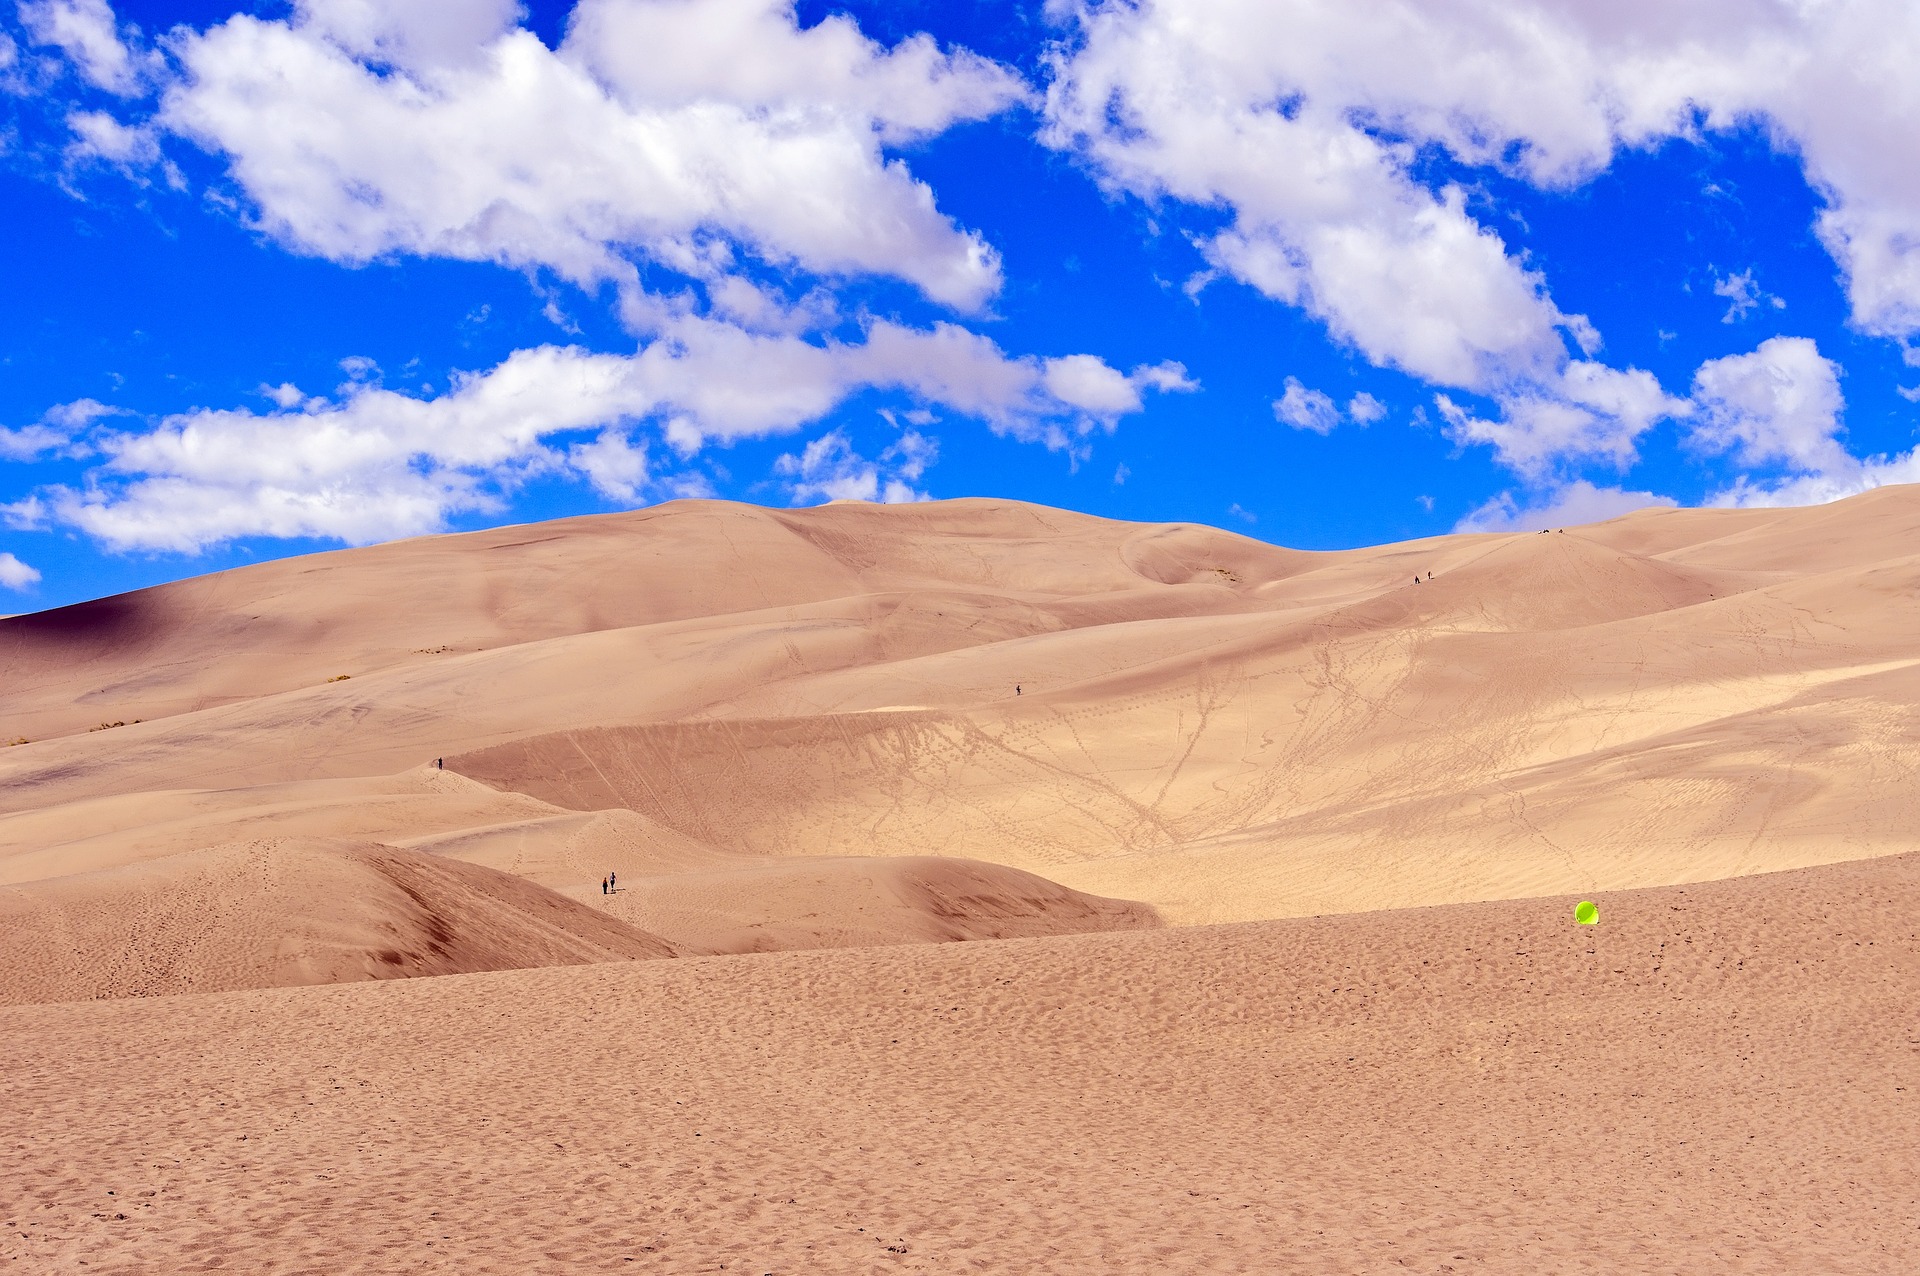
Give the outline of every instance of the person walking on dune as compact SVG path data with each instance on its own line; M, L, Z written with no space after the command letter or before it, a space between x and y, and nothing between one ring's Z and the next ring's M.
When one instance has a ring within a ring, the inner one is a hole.
M601 884L603 897L609 893L609 883L607 878L604 875Z
M611 893L617 893L617 872L609 872L608 879L609 889Z

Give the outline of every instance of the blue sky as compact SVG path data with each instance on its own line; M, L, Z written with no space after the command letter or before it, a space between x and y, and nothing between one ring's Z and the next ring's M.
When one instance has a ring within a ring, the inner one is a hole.
M706 495L777 505L994 494L1129 519L1205 522L1308 549L1591 520L1643 505L1805 504L1920 476L1913 450L1920 395L1920 111L1907 86L1920 49L1920 15L1902 0L1855 0L1808 15L1784 4L1485 0L1448 6L1261 0L1166 3L779 4L770 0L598 0L518 9L510 0L269 4L8 0L0 15L0 280L0 612L44 608L267 557Z

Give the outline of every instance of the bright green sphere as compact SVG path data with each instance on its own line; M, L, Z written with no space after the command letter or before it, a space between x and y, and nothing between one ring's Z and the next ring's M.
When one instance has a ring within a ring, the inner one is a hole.
M1597 923L1598 917L1598 908L1592 901L1582 900L1575 907L1575 917L1578 924L1585 925L1592 925Z

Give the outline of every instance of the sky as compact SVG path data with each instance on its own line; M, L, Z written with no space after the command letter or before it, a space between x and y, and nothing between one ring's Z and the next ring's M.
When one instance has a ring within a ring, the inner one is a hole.
M1132 520L1204 523L1310 550L1592 521L1647 507L1813 504L1920 477L1920 8L1905 0L1491 0L1353 5L1341 0L874 0L605 0L519 5L510 0L0 0L0 613L39 610L249 562L406 537L712 497L780 506L995 495Z

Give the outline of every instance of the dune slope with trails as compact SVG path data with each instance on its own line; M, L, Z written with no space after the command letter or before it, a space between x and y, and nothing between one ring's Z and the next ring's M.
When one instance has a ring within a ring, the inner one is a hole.
M706 952L943 936L913 870L864 863L958 858L1038 876L1089 898L1145 905L1073 904L1070 925L1231 921L1677 883L1903 851L1916 823L1920 490L1891 487L1823 508L1743 511L1653 510L1562 532L1450 537L1334 553L1289 551L1205 527L1127 524L997 500L776 510L703 501L276 561L0 623L0 735L28 742L0 750L0 882L29 882L266 837L343 838L473 860ZM848 873L846 893L801 881ZM633 891L599 895L609 870Z

